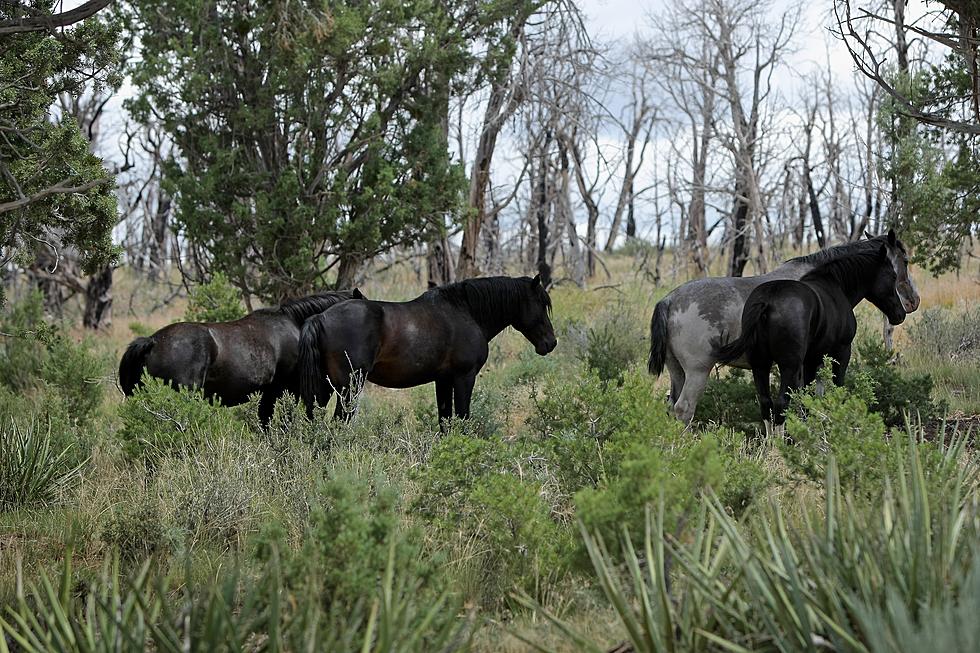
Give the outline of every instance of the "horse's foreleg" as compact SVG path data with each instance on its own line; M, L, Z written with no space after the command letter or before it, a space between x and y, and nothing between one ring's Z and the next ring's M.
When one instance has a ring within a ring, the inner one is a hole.
M848 367L851 354L851 343L848 343L830 354L832 361L833 383L838 386L842 386L844 382L846 371Z
M285 386L279 385L272 385L264 388L259 402L258 413L261 425L263 429L267 429L273 415L276 401L283 396L285 390Z
M452 418L453 402L453 382L451 378L449 379L439 379L435 381L437 407L440 431L444 433L447 429L448 421Z
M475 384L476 371L454 378L453 383L453 396L455 404L455 413L458 418L467 419L470 414L470 407L473 389Z

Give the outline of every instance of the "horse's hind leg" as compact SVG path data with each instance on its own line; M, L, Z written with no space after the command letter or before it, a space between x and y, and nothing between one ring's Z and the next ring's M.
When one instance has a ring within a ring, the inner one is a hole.
M711 368L706 369L686 369L683 386L673 407L675 417L686 424L690 424L695 414L697 404L703 393Z
M666 364L669 374L671 387L669 397L669 404L673 409L685 385L686 379L684 368L674 356L668 346L666 357Z
M773 401L771 396L770 383L770 374L772 365L772 361L755 361L752 368L753 378L757 393L763 422L774 420L773 409Z
M802 361L784 361L779 364L780 378L780 388L778 402L776 409L775 423L778 425L783 424L790 399L790 392L798 390L803 386L804 371Z

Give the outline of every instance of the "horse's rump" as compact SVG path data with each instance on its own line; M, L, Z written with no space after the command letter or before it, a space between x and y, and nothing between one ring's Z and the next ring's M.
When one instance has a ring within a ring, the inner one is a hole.
M154 346L156 342L150 337L138 337L129 344L120 361L119 374L119 380L120 386L126 396L131 396L140 384L146 357Z

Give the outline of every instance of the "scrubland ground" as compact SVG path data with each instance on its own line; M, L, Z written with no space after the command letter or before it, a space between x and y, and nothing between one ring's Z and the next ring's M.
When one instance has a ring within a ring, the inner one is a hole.
M597 278L591 291L563 284L552 290L558 349L542 358L512 329L492 341L490 360L476 383L472 420L439 434L432 387L396 391L367 386L353 424L335 424L324 409L310 423L293 402L282 401L269 431L258 428L255 402L230 409L152 382L126 402L115 385L114 368L128 340L184 317L188 303L182 298L150 313L165 293L118 273L115 320L110 333L84 337L76 329L44 330L37 302L23 296L4 308L0 330L29 337L0 337L0 626L12 650L554 650L609 650L626 641L633 650L948 650L980 647L980 559L974 555L980 532L980 493L973 439L980 402L980 286L975 270L937 278L917 275L923 307L896 331L894 353L880 347L881 315L862 305L858 353L846 388L799 396L784 431L764 431L747 375L720 370L712 380L693 429L685 431L666 412L666 380L645 374L649 319L655 302L683 279L665 279L656 287L628 255L610 258L611 279ZM360 287L371 298L409 299L424 287L409 270L395 268Z

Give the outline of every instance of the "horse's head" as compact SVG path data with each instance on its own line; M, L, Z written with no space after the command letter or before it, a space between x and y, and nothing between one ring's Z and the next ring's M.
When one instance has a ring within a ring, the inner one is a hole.
M888 234L879 238L882 242L882 256L887 263L879 268L879 272L874 281L868 299L885 314L892 326L903 322L907 314L916 311L921 301L909 272L907 252L903 244L896 236L894 230L889 230Z
M536 353L543 355L550 353L558 344L550 318L551 300L540 279L540 275L536 275L533 279L525 277L521 280L527 284L525 299L521 304L518 315L513 325L535 348Z

